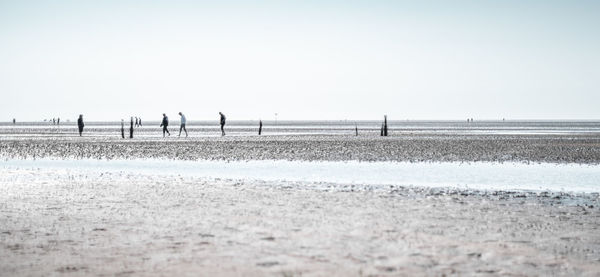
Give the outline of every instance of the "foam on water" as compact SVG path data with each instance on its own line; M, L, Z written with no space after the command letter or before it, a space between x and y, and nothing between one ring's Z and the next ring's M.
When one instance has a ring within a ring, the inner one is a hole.
M9 159L0 161L0 165L5 169L32 168L47 170L61 169L80 172L127 172L154 175L181 175L198 177L277 181L321 182L352 184L419 186L436 187L452 187L485 190L507 190L511 191L536 190L575 192L600 192L600 165L534 163L504 163L482 162L467 163L445 162L366 162L350 161L342 162L324 161L316 162L275 160L257 161L188 161L151 159L137 160L93 160L89 159L77 160L45 159L29 160Z

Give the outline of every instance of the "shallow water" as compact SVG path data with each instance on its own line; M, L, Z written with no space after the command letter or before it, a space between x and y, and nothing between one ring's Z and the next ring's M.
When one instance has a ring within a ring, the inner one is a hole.
M460 163L456 162L392 162L322 161L316 162L272 160L250 161L189 161L150 159L138 160L102 160L84 159L80 160L46 159L8 159L0 162L0 166L6 169L24 168L28 169L59 170L97 172L126 172L155 175L181 175L197 177L276 181L320 182L365 185L390 185L436 187L454 187L462 189L522 191L600 192L600 165L505 162L507 163L483 162Z

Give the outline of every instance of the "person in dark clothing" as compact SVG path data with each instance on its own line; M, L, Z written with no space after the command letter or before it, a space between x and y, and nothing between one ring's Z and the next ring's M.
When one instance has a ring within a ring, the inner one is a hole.
M222 136L225 136L224 128L225 122L226 124L226 119L225 115L220 112L219 111L220 117L220 127L222 132Z
M84 115L80 114L77 122L78 125L79 135L82 136L83 129L84 127L83 116Z
M57 125L60 125L60 118L57 118Z
M169 133L167 126L168 128L168 117L163 112L163 117L162 122L160 126L163 127L163 137L165 137L165 133L167 133L170 137L170 131Z
M13 119L13 125L17 124L16 123L16 119L14 117Z
M135 127L138 127L138 119L139 118L135 117Z
M122 119L121 124L121 135L124 140L124 119Z
M141 127L142 126L142 122L141 117L139 118L138 127Z

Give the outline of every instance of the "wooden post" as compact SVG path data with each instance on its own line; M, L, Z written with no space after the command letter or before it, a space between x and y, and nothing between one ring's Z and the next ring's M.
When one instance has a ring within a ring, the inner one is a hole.
M134 126L133 117L131 117L130 122L130 138L133 138L133 134Z
M261 135L262 131L262 125L263 127L262 120L259 120L259 128L258 135Z
M383 133L384 136L388 136L388 132L387 119L387 115L384 115L384 127L383 131L384 135Z
M122 118L121 127L121 135L123 139L125 138L124 135L124 121Z
M355 135L358 136L358 130L357 123L355 123Z

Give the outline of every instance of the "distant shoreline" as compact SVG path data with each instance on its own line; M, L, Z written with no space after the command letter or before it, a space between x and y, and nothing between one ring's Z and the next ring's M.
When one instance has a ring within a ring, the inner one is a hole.
M260 119L228 119L228 124L258 124L259 120L262 120L264 124L332 124L353 125L356 123L381 123L383 119L360 119L356 120L352 119L328 120L306 120L302 119L286 120ZM510 123L512 124L521 123L596 123L600 124L600 119L504 119L475 119L469 124L482 123ZM467 123L466 119L449 119L445 120L439 119L393 119L387 120L389 124L417 123ZM18 121L17 119L16 125L53 125L52 120L48 121L38 120L32 120ZM121 120L93 120L89 121L85 120L86 124L98 125L115 124L121 125ZM211 123L218 124L218 118L214 119L204 119L198 120L188 119L188 124L202 124ZM76 125L76 119L61 119L60 125ZM157 117L150 120L146 120L142 117L144 124L160 124L161 119ZM12 121L0 121L0 126L14 126ZM174 116L170 118L171 122L178 122L180 117ZM129 124L129 118L123 118L126 124Z

